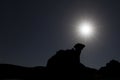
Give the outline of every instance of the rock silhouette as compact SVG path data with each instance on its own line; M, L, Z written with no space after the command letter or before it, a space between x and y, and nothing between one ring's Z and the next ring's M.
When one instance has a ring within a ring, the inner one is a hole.
M119 62L115 60L112 60L108 63L107 63L105 67L100 68L99 73L100 76L101 74L102 78L119 78L120 80L120 63Z
M58 67L69 67L67 66L72 67L81 65L80 64L80 57L81 51L85 46L85 45L78 43L80 44L76 44L74 47L74 48L66 50L60 50L53 56L48 60L47 67L55 67L53 68Z
M82 49L86 46L84 45L79 43L75 45L74 48L66 50L60 50L53 56L48 60L47 67L48 68L50 73L49 75L51 75L51 74L56 76L58 77L62 76L63 78L63 75L65 79L65 77L68 78L73 78L77 79L81 77L82 78L88 78L88 76L86 77L84 76L91 72L90 76L92 74L93 74L93 72L97 71L95 70L94 69L92 73L92 70L92 69L86 67L82 64L80 62L80 56ZM62 73L62 75L60 74L58 73ZM56 74L57 72L57 76Z
M0 80L10 79L21 80L40 80L45 80L49 78L50 79L56 80L57 79L66 79L83 80L120 80L120 64L119 62L115 60L111 60L110 62L106 64L106 66L101 68L98 70L91 68L87 67L83 64L80 61L80 56L81 52L85 46L84 44L77 43L72 49L62 50L57 51L56 54L51 57L50 58L48 61L46 66L30 67L26 67L14 65L8 64L0 64Z

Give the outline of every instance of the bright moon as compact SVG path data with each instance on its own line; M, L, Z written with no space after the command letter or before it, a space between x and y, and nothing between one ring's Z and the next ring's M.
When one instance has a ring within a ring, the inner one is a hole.
M78 26L77 31L78 29L78 34L79 34L84 37L91 37L94 33L94 28L92 27L94 27L92 22L88 21L85 21L81 22Z

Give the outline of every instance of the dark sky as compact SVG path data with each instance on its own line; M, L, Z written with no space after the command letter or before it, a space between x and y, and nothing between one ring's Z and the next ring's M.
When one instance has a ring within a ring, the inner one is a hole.
M81 57L81 62L87 66L95 68L99 68L104 65L112 59L114 59L120 61L120 1L118 0L31 0L0 0L0 53L0 63L5 63L21 65L26 66L45 66L47 62L48 59L53 55L60 49L67 49L72 48L75 43L80 42L81 42L81 40L77 35L75 31L76 26L75 28L77 22L82 18L80 17L86 17L94 20L96 25L97 34L94 38L89 41L89 40L85 43L86 47L83 51Z

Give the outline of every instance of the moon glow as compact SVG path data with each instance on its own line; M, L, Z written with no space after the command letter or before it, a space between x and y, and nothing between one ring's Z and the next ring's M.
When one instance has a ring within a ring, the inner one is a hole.
M78 26L77 31L79 36L87 38L89 37L93 37L92 36L94 33L94 26L92 22L90 21L82 21Z

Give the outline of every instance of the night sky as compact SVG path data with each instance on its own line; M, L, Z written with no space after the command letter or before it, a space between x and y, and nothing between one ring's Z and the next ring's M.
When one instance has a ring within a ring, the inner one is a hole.
M31 0L0 0L0 54L0 63L14 64L19 65L30 67L37 66L45 66L47 62L48 59L53 55L60 49L68 49L72 48L74 44L81 42L85 43L86 46L82 52L81 57L81 62L85 65L89 67L95 68L97 69L103 66L112 59L114 59L120 61L120 1L118 0ZM92 20L95 24L96 29L96 33L94 37L86 41L85 41L81 38L80 38L76 32L76 26L78 22L85 18Z

